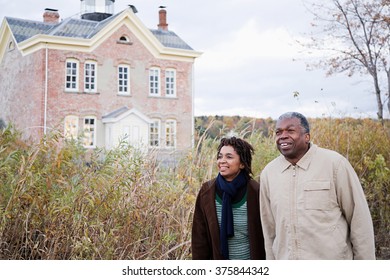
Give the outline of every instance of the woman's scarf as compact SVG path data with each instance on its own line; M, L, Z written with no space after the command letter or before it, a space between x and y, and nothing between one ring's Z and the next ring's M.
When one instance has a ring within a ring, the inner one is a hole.
M229 182L225 180L221 174L218 174L217 179L217 188L223 192L222 203L222 210L221 225L220 234L221 252L225 259L229 259L228 241L228 237L234 236L233 215L231 200L238 192L241 188L246 186L247 180L244 172L240 172L233 181Z

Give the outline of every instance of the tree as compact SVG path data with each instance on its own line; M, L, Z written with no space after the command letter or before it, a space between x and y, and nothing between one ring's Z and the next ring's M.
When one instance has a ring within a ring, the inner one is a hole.
M311 49L320 50L325 57L315 64L311 63L309 65L327 69L327 75L344 72L351 76L357 73L368 75L372 78L373 86L376 99L378 119L383 122L383 106L387 99L388 110L390 111L390 102L389 98L390 86L390 0L332 0L330 1L321 1L321 3L312 3L312 8L309 10L313 13L315 22L320 24L313 24L314 30L321 29L320 33L312 32L310 41L303 44Z

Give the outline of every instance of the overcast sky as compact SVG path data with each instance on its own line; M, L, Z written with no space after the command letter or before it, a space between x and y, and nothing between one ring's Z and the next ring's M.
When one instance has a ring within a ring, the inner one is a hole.
M312 17L307 11L301 0L280 0L276 1L244 0L134 0L130 1L115 0L115 14L121 11L131 4L138 9L137 17L149 28L157 28L159 6L166 6L168 28L176 33L195 50L204 53L195 61L195 115L237 115L264 118L276 118L282 113L288 111L298 111L309 117L331 116L336 117L376 117L376 101L369 78L360 77L350 78L345 75L326 77L324 70L307 71L304 57L298 53L299 48L294 42L310 32L310 24ZM62 19L80 14L80 0L0 0L0 20L7 16L41 21L44 9L49 8L58 9ZM387 119L390 115L385 109L384 115ZM299 92L298 98L294 98L294 92Z

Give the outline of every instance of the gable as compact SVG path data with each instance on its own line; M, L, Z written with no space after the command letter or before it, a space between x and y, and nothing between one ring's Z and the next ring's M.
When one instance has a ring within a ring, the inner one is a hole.
M0 28L0 64L1 64L4 54L8 48L8 47L12 34L4 19Z
M139 120L148 124L152 122L152 120L148 117L134 108L130 110L125 106L124 106L102 117L102 122L105 123L116 123L121 121L125 119L131 119L135 117L139 119Z
M192 61L202 53L195 51L173 32L169 31L153 30L146 28L136 15L129 8L100 22L80 19L69 18L57 24L53 24L9 18L5 18L0 29L0 38L4 38L4 36L7 32L12 34L22 54L27 55L40 49L44 48L85 52L91 52L111 36L115 32L124 25L129 28L155 58L188 61ZM3 53L0 44L0 60L1 62Z
M124 141L128 143L135 147L142 148L148 148L149 132L149 125L152 121L145 115L140 112L134 108L130 110L125 106L102 117L102 122L105 126L105 130L106 140L105 139L106 148L110 149L111 148L118 145Z

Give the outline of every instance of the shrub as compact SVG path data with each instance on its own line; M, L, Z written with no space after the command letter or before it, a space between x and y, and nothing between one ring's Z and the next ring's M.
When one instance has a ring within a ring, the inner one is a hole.
M26 144L20 140L20 134L9 126L0 132L0 259L177 259L191 259L190 245L192 217L196 196L202 182L216 176L216 150L222 133L216 138L210 138L207 129L202 130L203 134L197 136L198 140L194 149L190 150L173 166L165 166L159 163L154 153L145 154L123 143L110 151L100 150L88 151L75 142L68 142L57 135L51 135L34 144ZM374 223L378 258L388 258L389 238L390 141L388 131L375 121L344 119L318 119L311 121L313 141L321 146L337 150L348 158L358 173L368 200ZM253 171L256 180L265 165L279 154L275 147L274 140L262 131L245 131L237 134L245 138L254 146Z

